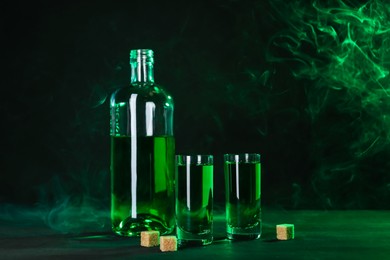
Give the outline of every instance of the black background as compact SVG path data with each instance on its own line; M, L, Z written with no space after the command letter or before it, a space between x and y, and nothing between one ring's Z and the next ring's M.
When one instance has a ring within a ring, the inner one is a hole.
M1 141L2 153L0 165L0 203L6 204L50 207L64 201L82 205L87 201L98 207L109 208L109 96L117 88L128 84L130 75L128 57L130 49L149 48L155 51L155 80L173 95L175 102L175 132L177 153L209 153L215 155L215 198L222 203L224 194L223 188L222 155L228 152L257 152L262 154L262 201L267 207L288 208L338 209L353 208L390 208L388 150L359 164L359 169L323 175L320 158L336 147L337 159L342 166L344 153L337 144L349 142L348 136L354 138L341 130L342 135L334 139L323 140L329 146L315 147L321 137L317 129L325 129L337 122L335 128L342 129L348 123L332 111L326 113L313 125L307 110L307 88L312 81L293 78L290 63L270 63L266 58L270 38L285 27L267 1L246 0L172 1L131 0L127 1L69 1L58 3L54 1L1 2L2 65L1 92L2 137Z

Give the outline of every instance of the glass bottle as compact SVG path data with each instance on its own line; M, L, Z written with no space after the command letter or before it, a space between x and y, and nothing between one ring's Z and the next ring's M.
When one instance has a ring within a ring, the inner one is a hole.
M153 66L154 62L153 51L148 49L138 49L130 51L131 80L130 85L119 89L112 94L110 102L111 116L110 128L111 142L111 218L113 231L117 234L125 236L138 236L143 230L158 230L162 235L171 233L174 229L175 221L174 195L175 145L173 133L173 116L174 106L172 97L154 82Z

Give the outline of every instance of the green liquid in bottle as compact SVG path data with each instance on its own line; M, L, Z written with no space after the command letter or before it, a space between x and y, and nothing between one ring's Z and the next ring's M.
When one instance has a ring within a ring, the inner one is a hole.
M174 206L174 146L174 138L166 136L140 137L134 138L123 136L111 136L111 147L112 151L111 156L111 218L113 231L118 234L126 236L138 236L142 230L159 230L161 235L172 233L174 229L174 221L175 217Z

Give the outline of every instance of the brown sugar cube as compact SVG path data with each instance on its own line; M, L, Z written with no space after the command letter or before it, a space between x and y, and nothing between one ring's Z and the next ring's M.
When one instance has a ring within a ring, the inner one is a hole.
M173 251L177 251L177 240L176 236L161 236L160 239L160 249L162 252Z
M287 240L294 239L294 224L279 224L277 225L276 226L276 235L278 240Z
M159 244L159 240L160 236L159 231L142 231L141 234L141 246L147 247L151 247L158 246Z

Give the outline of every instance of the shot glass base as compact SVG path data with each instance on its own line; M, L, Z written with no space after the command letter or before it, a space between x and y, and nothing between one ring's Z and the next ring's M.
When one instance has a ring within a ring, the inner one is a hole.
M252 240L260 238L261 234L261 229L258 228L260 227L254 228L246 229L234 227L229 227L228 225L227 230L227 238L231 240Z
M231 240L254 240L260 238L261 235L259 234L235 234L227 233L227 238Z
M209 231L205 234L199 234L187 232L180 229L178 229L177 235L178 245L182 247L189 246L200 246L212 244L213 238L211 231Z
M178 243L179 247L186 247L197 246L201 246L210 245L212 243L213 239L211 238L209 239L196 239L190 240L182 239L178 239Z

